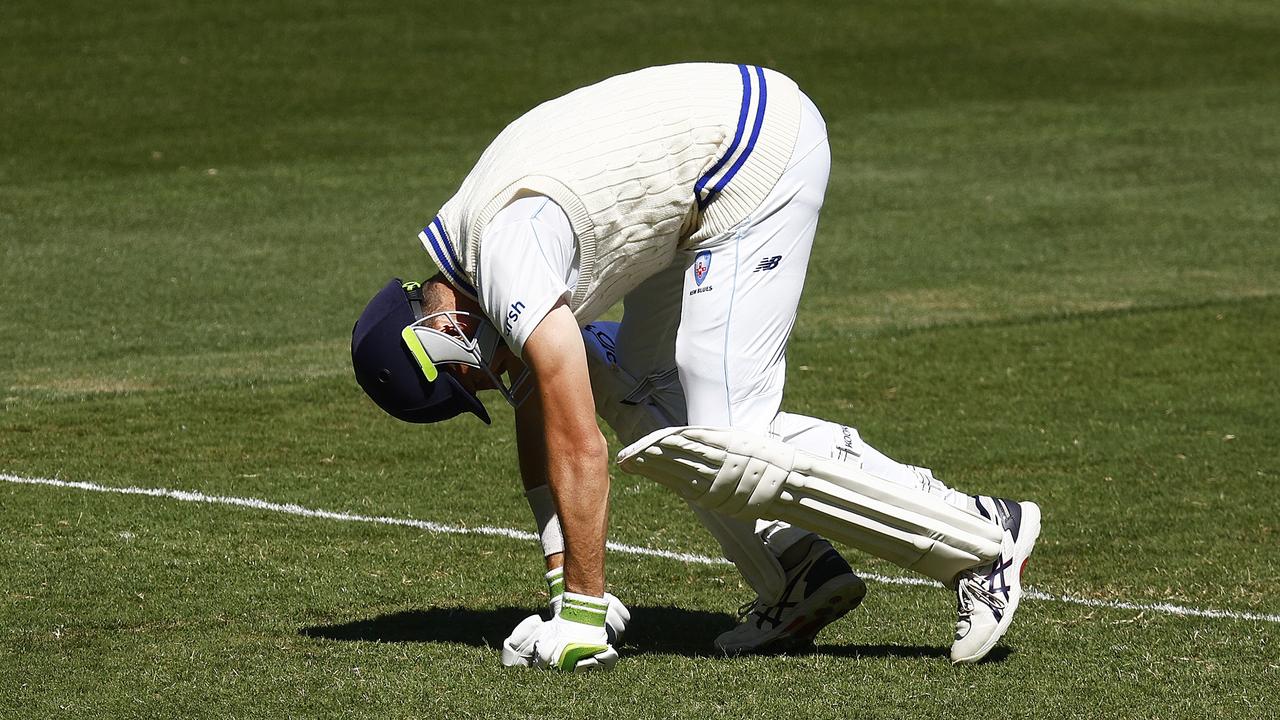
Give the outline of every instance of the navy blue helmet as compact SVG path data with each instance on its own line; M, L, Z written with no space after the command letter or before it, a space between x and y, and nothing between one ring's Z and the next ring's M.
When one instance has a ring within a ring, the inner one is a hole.
M372 298L353 327L352 340L352 363L356 380L369 397L388 414L403 421L418 423L438 422L466 412L473 413L487 424L491 418L476 395L464 388L451 373L438 371L408 328L423 319L421 286L416 282L403 282L397 278L392 280Z

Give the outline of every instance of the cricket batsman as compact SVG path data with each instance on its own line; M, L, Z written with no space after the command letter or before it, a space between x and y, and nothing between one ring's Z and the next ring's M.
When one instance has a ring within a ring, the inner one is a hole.
M504 664L575 670L612 667L629 614L605 583L609 452L596 418L603 417L627 446L617 457L622 469L654 479L685 498L757 595L740 624L715 640L726 654L790 651L807 646L821 629L862 602L866 586L824 536L939 581L956 595L958 614L951 659L959 664L984 658L1007 630L1022 596L1021 575L1041 528L1036 504L956 492L923 468L898 463L866 444L853 427L781 411L787 351L831 165L825 125L817 109L790 78L764 67L729 64L678 64L622 74L543 103L505 127L419 237L439 272L423 284L392 280L370 301L353 329L352 358L358 383L381 408L398 419L427 424L470 412L489 422L478 392L494 389L514 406L520 471L545 554L551 617L527 617L503 644ZM597 322L620 299L625 305L621 323Z

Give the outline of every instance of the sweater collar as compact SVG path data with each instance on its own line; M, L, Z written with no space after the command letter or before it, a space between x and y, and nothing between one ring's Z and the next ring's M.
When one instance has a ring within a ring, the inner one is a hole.
M451 286L473 299L478 300L477 292L467 275L459 258L458 249L443 222L441 216L437 215L418 235L424 247Z

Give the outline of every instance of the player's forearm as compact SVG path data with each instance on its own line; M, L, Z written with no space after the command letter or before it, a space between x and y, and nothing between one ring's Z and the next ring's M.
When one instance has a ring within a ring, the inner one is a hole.
M558 512L565 544L564 564L566 588L571 591L601 597L604 592L604 555L607 532L609 480L607 471L608 457L607 446L598 429L593 427L589 432L574 438L564 438L560 444L548 438L548 476Z
M608 508L608 449L598 427L582 335L572 312L562 299L539 323L525 344L524 357L536 378L546 457L547 476L557 509L565 542L565 578L567 591L599 597L604 593L604 553Z

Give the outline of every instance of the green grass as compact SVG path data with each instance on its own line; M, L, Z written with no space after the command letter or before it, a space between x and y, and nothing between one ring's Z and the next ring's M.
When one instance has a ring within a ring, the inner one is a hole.
M791 356L787 409L853 423L872 444L966 489L1035 498L1045 508L1045 531L1027 578L1036 589L1100 600L1280 614L1280 412L1280 84L1280 11L1272 2L994 2L742 3L711 10L679 3L416 4L412 3L16 3L0 28L0 473L253 497L357 513L526 529L531 524L517 485L509 412L493 403L494 429L470 419L425 429L381 417L351 380L346 355L352 319L385 277L430 272L415 237L496 131L535 102L618 71L690 58L758 62L792 74L825 112L835 164ZM1028 601L994 661L962 669L946 663L954 607L941 590L873 583L865 606L824 633L815 656L726 660L710 654L710 641L748 594L731 568L613 555L609 583L635 611L635 629L614 674L582 677L504 671L493 646L540 601L537 548L517 541L301 518L247 509L4 483L0 487L0 717L668 717L1277 717L1280 624ZM714 544L677 500L648 480L614 477L613 540L714 555ZM896 577L898 569L858 556L858 567Z

